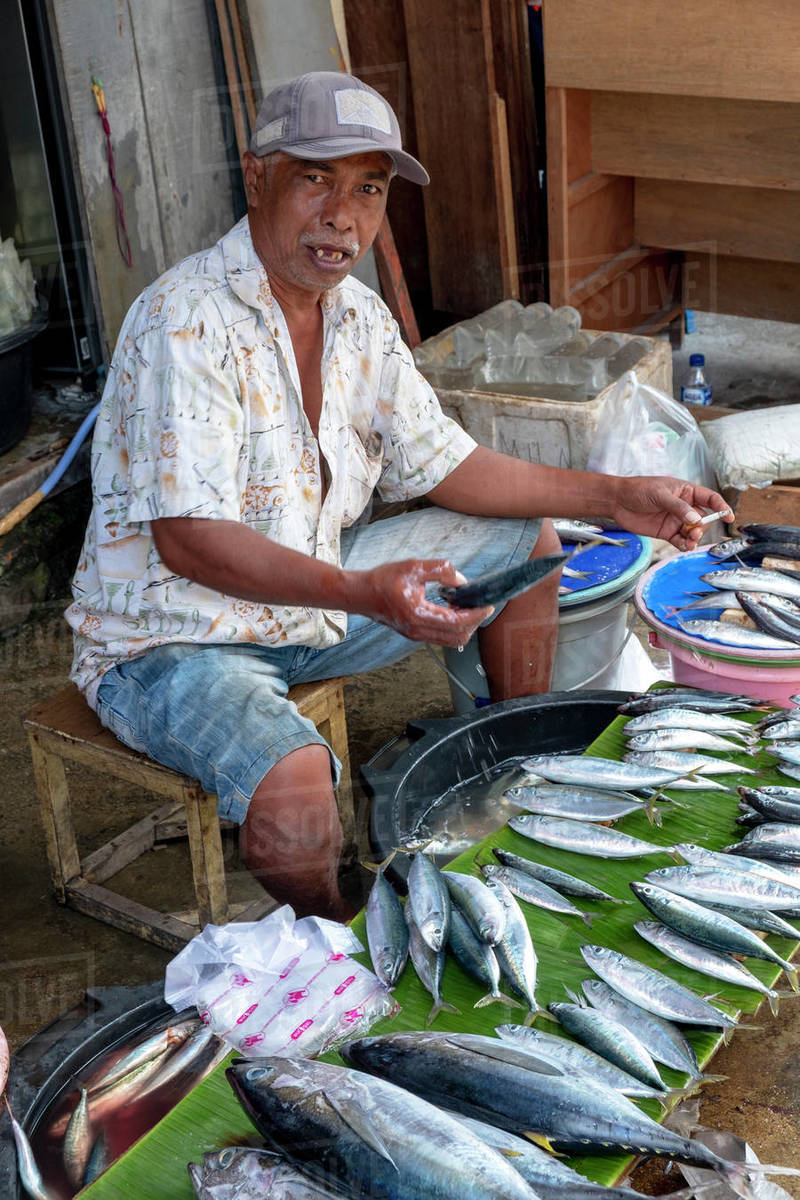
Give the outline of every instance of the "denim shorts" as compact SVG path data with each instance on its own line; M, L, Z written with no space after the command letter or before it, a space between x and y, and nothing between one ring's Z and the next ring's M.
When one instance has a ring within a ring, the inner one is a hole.
M109 670L103 677L95 699L99 718L122 742L173 769L199 780L205 790L218 796L218 815L243 823L253 792L272 766L286 754L312 743L327 745L312 722L301 715L286 696L292 685L369 671L392 664L418 649L421 645L366 617L350 614L345 640L331 647L175 643L156 647ZM365 570L386 562L415 557L448 559L468 578L526 561L539 537L541 520L470 517L433 507L349 529L342 533L342 565L349 570ZM341 765L331 751L332 780L337 784Z

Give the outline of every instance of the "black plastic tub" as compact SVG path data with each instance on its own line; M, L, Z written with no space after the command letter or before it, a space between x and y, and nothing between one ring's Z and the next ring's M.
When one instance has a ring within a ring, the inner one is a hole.
M495 791L499 797L516 761L529 754L581 752L609 725L630 693L619 691L569 691L519 698L484 707L462 716L409 723L405 735L384 747L361 770L373 797L369 834L374 854L381 860L408 839L423 841L437 831L437 816L443 805L433 803L449 795L451 816L456 815L451 846L434 854L440 865L506 822L510 813L499 803L484 824L479 814L469 819L470 796ZM386 870L395 885L404 887L408 864L407 856L397 853ZM457 814L468 814L460 822Z
M46 326L46 319L39 315L25 325L0 338L0 455L10 449L26 435L30 424L32 407L32 352L33 340Z

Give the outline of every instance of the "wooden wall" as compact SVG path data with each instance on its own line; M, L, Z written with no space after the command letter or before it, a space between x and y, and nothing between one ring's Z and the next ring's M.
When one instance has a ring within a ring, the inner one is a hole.
M684 260L682 303L687 307L785 320L800 320L800 24L795 0L770 0L740 10L721 0L675 0L668 6L657 0L608 0L602 5L587 5L576 0L549 0L545 8L545 57L548 88L551 291L583 308L609 273L619 280L626 253L641 277L639 288L629 286L630 296L668 296L678 251Z

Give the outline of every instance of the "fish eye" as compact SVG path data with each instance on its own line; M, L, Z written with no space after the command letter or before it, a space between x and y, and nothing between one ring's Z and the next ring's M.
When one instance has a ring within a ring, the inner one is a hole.
M227 1167L234 1157L235 1151L231 1148L227 1148L222 1151L219 1156L219 1165L224 1168Z
M246 1079L251 1082L256 1082L266 1077L269 1073L267 1069L263 1068L251 1068L246 1073Z

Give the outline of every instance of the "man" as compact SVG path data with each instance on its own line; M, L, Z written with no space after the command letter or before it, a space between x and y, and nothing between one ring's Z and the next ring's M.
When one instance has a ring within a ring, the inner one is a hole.
M67 617L76 632L74 677L105 724L128 744L195 778L220 797L219 813L242 822L241 847L245 862L272 894L304 913L346 916L336 877L341 838L334 793L339 765L314 727L285 698L293 683L362 671L397 660L421 642L461 646L476 632L493 699L548 690L558 626L556 575L501 609L461 610L432 602L425 587L469 577L559 550L559 542L545 515L613 517L620 526L691 548L699 538L697 505L725 509L716 493L675 480L611 478L532 465L482 448L443 415L380 299L347 274L372 243L383 218L392 174L427 183L425 170L402 149L396 118L379 94L346 74L312 73L274 90L262 103L243 167L249 213L217 245L184 261L156 281L132 306L120 334L96 430L93 454L94 506ZM385 500L427 496L435 507L371 525L359 522L376 487Z

